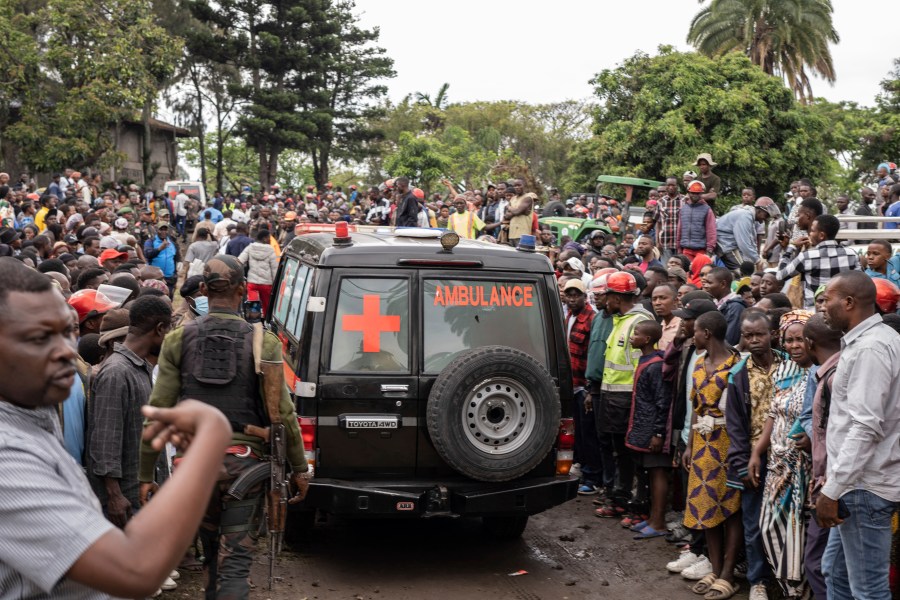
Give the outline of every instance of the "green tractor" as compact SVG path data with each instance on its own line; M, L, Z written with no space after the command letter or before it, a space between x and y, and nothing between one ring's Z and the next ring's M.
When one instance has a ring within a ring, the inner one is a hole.
M593 232L599 230L608 235L615 235L620 238L624 233L624 229L602 219L586 218L570 216L567 207L562 202L553 201L544 206L538 222L542 225L548 225L558 241L565 235L580 243L586 243ZM631 203L635 187L654 189L665 184L662 182L638 178L602 175L597 177L597 197L601 195L601 188L604 184L621 185L625 191L624 199L620 201L622 212L619 222L634 223L640 223L645 209L641 207L633 207Z

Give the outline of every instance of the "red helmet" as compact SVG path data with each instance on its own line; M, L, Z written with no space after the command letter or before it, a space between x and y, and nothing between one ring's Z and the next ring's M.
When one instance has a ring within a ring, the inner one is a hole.
M608 275L606 285L608 292L637 295L639 292L635 278L630 273L624 272L618 272Z
M415 198L420 199L424 199L425 195L424 191L419 188L413 188L412 192Z
M75 292L68 300L68 304L74 308L78 314L79 323L82 323L89 318L103 314L119 305L97 290L91 289L86 289Z
M897 305L900 300L900 289L889 280L881 278L874 278L873 282L876 288L876 303L883 312L887 314L893 313L897 311Z

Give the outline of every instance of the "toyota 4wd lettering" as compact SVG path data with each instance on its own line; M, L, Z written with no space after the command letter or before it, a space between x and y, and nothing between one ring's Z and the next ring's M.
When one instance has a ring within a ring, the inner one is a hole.
M284 250L266 323L282 340L286 366L291 372L305 449L316 474L306 500L288 523L310 523L315 510L341 515L422 517L443 516L480 516L489 532L506 537L520 536L529 516L575 497L577 481L567 475L572 462L571 377L563 320L552 267L544 255L468 240L429 229L358 231L337 237L327 232L300 235Z

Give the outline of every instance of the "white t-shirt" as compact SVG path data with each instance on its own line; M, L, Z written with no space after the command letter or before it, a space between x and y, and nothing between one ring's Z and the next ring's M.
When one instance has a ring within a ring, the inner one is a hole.
M188 196L182 192L177 194L174 199L174 208L176 216L187 216L187 204L190 200Z

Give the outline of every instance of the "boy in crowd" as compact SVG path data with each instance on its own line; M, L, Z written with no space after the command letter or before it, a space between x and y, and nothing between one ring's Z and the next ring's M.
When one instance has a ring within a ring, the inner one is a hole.
M636 323L630 341L631 346L641 352L634 378L633 399L625 443L633 452L635 462L649 473L651 502L649 519L632 527L637 534L634 539L647 539L666 535L665 511L668 489L668 479L672 466L672 456L664 450L669 447L671 430L669 418L672 399L669 387L664 384L662 373L663 352L656 348L662 334L662 327L655 321L647 320Z
M767 600L766 584L770 576L770 569L765 556L759 523L765 474L765 463L761 467L759 477L760 485L755 487L747 471L751 450L761 436L774 392L774 374L784 355L772 349L772 323L767 314L761 311L745 311L741 320L741 338L750 355L734 367L728 377L728 396L730 400L726 405L725 418L730 441L728 453L728 486L742 490L741 496L745 549L748 563L747 578L751 586L750 600Z

